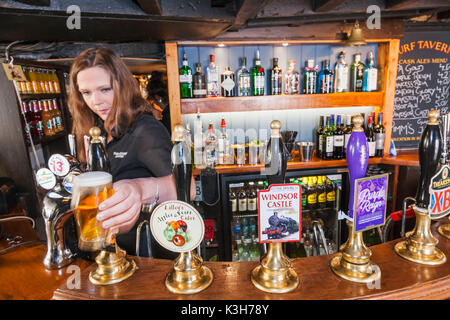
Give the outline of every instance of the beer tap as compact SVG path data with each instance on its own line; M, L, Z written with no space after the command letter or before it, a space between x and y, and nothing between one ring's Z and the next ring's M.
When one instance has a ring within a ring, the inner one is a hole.
M53 154L49 160L49 169L43 168L37 172L37 179L40 186L48 191L43 199L42 215L44 219L45 229L47 241L47 250L43 262L44 266L48 269L59 269L71 263L74 257L80 253L78 249L76 228L73 213L70 209L71 193L71 184L73 177L80 173L79 168L80 163L73 156L67 155Z
M329 252L328 247L326 240L322 226L318 220L314 220L312 223L315 240L316 249L317 255L321 255L320 250L320 241L319 243L320 239L322 243L325 251L328 256Z

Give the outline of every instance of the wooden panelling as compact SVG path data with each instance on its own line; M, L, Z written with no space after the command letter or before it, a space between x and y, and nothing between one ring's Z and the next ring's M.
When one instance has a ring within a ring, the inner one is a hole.
M170 108L171 124L171 128L173 128L178 124L182 124L181 112L180 97L179 78L178 61L177 44L173 42L166 42L165 49L166 47L166 63L167 67L168 87L169 100Z

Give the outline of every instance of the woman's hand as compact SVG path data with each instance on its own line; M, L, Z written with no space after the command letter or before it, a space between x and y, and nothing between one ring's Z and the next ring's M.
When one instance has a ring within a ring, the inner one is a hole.
M113 184L114 194L99 205L100 212L97 216L97 220L101 221L104 228L112 230L112 229L117 228L119 233L126 233L134 226L139 217L142 203L142 190L138 182L131 179L126 180L121 180Z

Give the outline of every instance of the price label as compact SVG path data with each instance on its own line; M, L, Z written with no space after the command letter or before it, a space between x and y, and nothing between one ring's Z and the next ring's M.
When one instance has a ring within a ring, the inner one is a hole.
M199 246L204 237L205 231L205 227L203 219L196 209L187 203L176 200L162 202L153 212L150 219L151 232L158 243L163 247L171 251L178 252L187 252L192 250Z
M53 188L56 184L56 178L55 176L51 171L46 168L42 168L38 170L36 174L36 178L38 185L45 189L45 190L49 190Z
M67 175L70 169L70 165L68 161L63 155L59 154L55 154L50 157L48 162L48 166L52 173L58 176L63 176Z

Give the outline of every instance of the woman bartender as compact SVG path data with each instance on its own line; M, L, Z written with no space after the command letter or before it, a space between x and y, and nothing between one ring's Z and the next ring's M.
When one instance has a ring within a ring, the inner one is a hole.
M158 190L159 202L176 199L176 189L171 173L172 169L170 153L172 147L167 129L153 117L150 104L141 96L138 84L126 66L115 52L106 48L92 48L84 51L75 59L70 72L71 91L69 97L69 106L73 120L73 132L76 136L78 150L84 150L83 136L88 134L90 128L95 125L101 128L103 135L107 137L106 151L110 161L113 180L114 195L100 204L97 219L101 221L104 228L118 230L117 243L131 255L135 252L135 241L136 228L142 205L153 202ZM195 197L195 185L192 180L191 195ZM80 160L86 160L81 151Z

